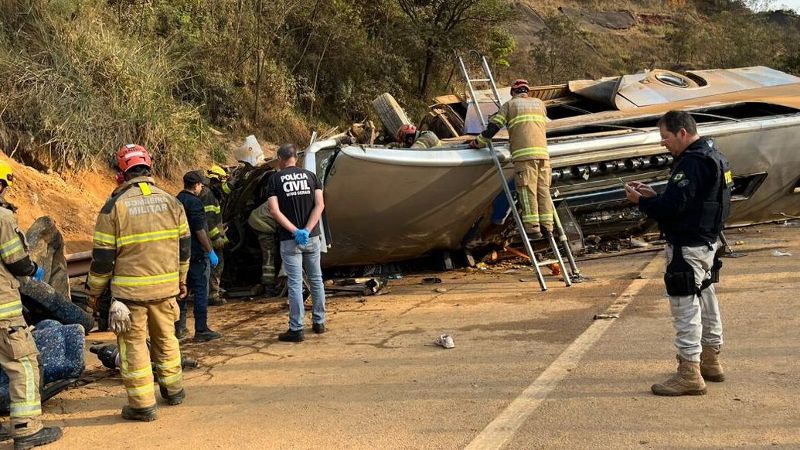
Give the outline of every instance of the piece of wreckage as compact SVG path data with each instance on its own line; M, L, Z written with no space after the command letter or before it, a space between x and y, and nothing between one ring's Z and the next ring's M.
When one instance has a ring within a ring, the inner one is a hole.
M40 389L42 403L67 388L79 379L85 368L84 353L85 334L95 325L92 316L72 300L64 248L64 241L53 220L45 216L37 219L28 230L25 237L32 260L45 270L45 281L40 282L27 277L19 277L24 319L30 325L35 325L32 334L39 353L40 369ZM8 415L10 404L7 375L0 370L0 413Z
M734 172L733 207L727 226L738 226L778 220L800 215L800 164L796 147L800 137L800 78L762 66L737 69L693 71L684 73L656 70L638 74L533 88L530 94L544 99L548 107L548 142L551 159L553 198L569 229L579 229L584 235L619 236L649 229L654 225L625 199L623 183L634 180L649 183L660 192L665 188L674 158L661 146L656 121L670 109L688 110L698 122L699 134L712 137L730 161ZM476 110L461 96L439 97L419 128L434 130L443 140L443 147L428 150L393 148L371 144L349 145L342 140L327 139L314 142L305 152L304 167L315 172L324 186L326 207L323 225L327 249L321 260L324 268L381 264L414 259L440 251L456 251L480 243L491 224L492 206L501 191L489 151L469 149L466 142L482 131ZM505 129L494 138L508 181L514 178L508 147ZM487 116L498 110L487 91L479 91L481 113ZM393 136L397 130L386 128L386 135ZM387 121L395 126L402 121Z

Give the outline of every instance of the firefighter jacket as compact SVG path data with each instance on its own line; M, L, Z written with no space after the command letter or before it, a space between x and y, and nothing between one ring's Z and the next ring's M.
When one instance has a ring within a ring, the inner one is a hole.
M199 197L203 204L208 230L208 235L211 241L225 238L222 225L222 211L219 202L214 194L209 187L203 186L201 191Z
M257 232L268 234L275 234L277 228L277 224L270 211L268 206L268 202L265 201L251 212L246 223Z
M112 297L119 299L144 302L177 296L179 292L179 283L185 283L188 270L191 244L189 228L183 207L175 198L154 185L153 179L149 177L138 177L125 182L103 206L97 219L93 240L93 256L87 283L89 295L100 296L110 283Z
M709 246L716 242L730 212L730 201L733 178L729 163L723 155L716 150L713 140L706 138L700 138L685 149L678 157L665 190L662 194L651 198L641 197L638 209L657 221L666 241L673 245L698 246L705 245Z
M441 146L441 142L434 132L427 130L420 132L417 138L414 143L409 147L412 149L429 149L439 147Z
M546 126L546 107L542 100L534 97L516 96L501 106L498 112L491 117L487 129L477 137L478 144L482 147L486 146L493 136L504 127L508 129L511 156L514 162L549 159L549 154L547 149Z
M27 247L23 233L19 229L14 213L14 208L0 197L0 258L2 262L0 266L0 324L6 324L10 321L20 321L22 314L22 307L17 276L33 276L37 269L36 264L31 261L27 251Z

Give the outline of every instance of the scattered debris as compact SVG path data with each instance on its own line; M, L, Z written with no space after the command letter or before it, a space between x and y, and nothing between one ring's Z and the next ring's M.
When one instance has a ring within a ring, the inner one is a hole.
M446 293L448 290L445 288L436 288L434 291L438 293Z
M616 319L620 317L619 313L604 313L602 314L598 314L594 315L593 320L615 319Z
M422 279L421 283L424 284L437 284L442 282L441 278L435 277L427 277Z
M455 347L454 341L452 337L450 335L446 334L442 334L435 340L435 344L442 347L446 349L451 349Z
M783 252L778 250L774 250L772 254L773 256L777 257L788 256L792 256L792 253L788 252Z
M347 295L347 294L364 296L377 295L383 294L388 286L388 279L383 279L371 277L369 278L349 278L333 281L332 285L326 285L325 290L335 294L340 294Z

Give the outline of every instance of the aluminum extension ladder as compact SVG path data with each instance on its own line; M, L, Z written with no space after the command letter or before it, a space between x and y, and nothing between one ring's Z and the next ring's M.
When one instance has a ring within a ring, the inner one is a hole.
M502 186L516 223L518 232L522 239L523 244L534 268L542 291L547 291L547 286L541 270L541 266L549 263L540 263L535 255L529 239L524 229L523 223L515 202L503 172L502 164L491 140L489 140L488 147ZM457 56L460 69L470 95L470 101L475 108L483 129L487 129L487 120L483 115L474 88L474 83L488 83L491 89L492 99L499 109L501 105L500 98L494 79L485 56L472 52L479 57L485 78L470 78L462 56ZM563 228L554 203L552 205L555 227L559 234L559 239L564 245L569 260L571 273L567 273L562 256L553 233L546 233L550 246L561 268L565 284L569 288L574 280L579 282L583 279L576 264L569 245L569 241Z

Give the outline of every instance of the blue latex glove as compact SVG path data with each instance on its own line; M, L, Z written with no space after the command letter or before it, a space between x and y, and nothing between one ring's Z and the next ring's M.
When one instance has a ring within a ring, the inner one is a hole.
M308 245L308 240L310 235L309 231L305 229L298 229L293 235L295 241L297 245L304 246Z
M208 254L210 262L212 268L216 267L219 263L219 259L217 255L213 249Z
M39 267L38 266L32 278L37 281L41 282L44 280L45 272L43 268Z

